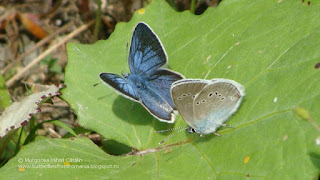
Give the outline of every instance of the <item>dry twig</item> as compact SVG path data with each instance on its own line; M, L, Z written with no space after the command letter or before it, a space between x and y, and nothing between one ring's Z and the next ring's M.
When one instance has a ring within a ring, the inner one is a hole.
M23 75L28 71L35 65L38 63L45 57L60 46L62 45L72 38L88 28L89 27L94 24L94 20L93 20L88 23L83 25L74 31L70 33L66 36L60 41L56 44L55 44L50 47L45 51L41 54L34 60L19 72L8 81L7 80L6 85L8 88L14 85L15 82L22 78Z
M17 63L19 62L31 53L38 48L42 46L48 42L52 39L57 35L65 31L72 25L73 25L73 22L69 22L69 23L65 25L61 28L56 31L43 39L40 41L34 46L24 53L11 63L4 68L1 72L1 74L4 74L10 69Z

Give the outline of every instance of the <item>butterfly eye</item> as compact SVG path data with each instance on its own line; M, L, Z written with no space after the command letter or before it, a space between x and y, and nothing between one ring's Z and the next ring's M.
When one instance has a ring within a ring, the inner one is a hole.
M188 131L190 133L195 133L196 132L194 128L189 128Z

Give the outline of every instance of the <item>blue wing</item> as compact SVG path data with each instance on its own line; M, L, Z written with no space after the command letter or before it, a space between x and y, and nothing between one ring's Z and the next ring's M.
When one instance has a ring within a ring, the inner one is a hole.
M131 42L129 58L129 65L131 73L138 75L143 73L150 74L157 69L167 63L167 56L165 51L162 46L160 41L153 31L149 27L149 26L144 23L139 23L135 28L132 38Z
M141 78L140 76L130 75L128 79L130 83L137 82L141 84L140 86L135 89L140 98L140 102L154 117L163 122L172 123L174 122L174 115L173 113L176 109L171 98L170 92L170 88L172 83L183 78L183 76L175 72L165 69L159 69L154 72L146 77Z
M156 71L151 75L150 76L148 80L149 84L149 86L153 87L160 96L164 98L167 103L174 109L176 109L172 99L171 97L170 90L172 84L176 81L183 79L184 77L180 74L176 72L165 69L160 69Z
M139 97L138 95L132 86L128 84L127 79L124 78L116 74L108 73L102 73L98 76L103 80L104 83L112 88L118 92L120 92L117 94L119 94L134 101L139 101Z
M139 92L141 98L141 102L142 104L154 117L163 122L172 123L174 122L173 107L167 102L165 98L161 97L156 91L152 90L149 89L152 87L148 87L148 89L143 89L140 91Z

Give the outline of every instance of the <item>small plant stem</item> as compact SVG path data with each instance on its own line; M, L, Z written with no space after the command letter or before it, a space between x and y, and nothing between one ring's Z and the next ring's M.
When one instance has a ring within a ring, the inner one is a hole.
M94 31L93 42L96 42L98 40L99 30L100 32L101 20L101 0L97 0L98 10L97 8L96 16L96 20L95 27Z
M196 0L191 0L191 2L190 9L191 13L195 14L195 8Z

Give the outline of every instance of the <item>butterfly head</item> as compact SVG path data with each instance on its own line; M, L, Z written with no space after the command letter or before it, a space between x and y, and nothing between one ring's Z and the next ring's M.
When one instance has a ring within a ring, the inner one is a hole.
M189 134L190 133L195 133L196 131L194 128L190 127L188 129Z

